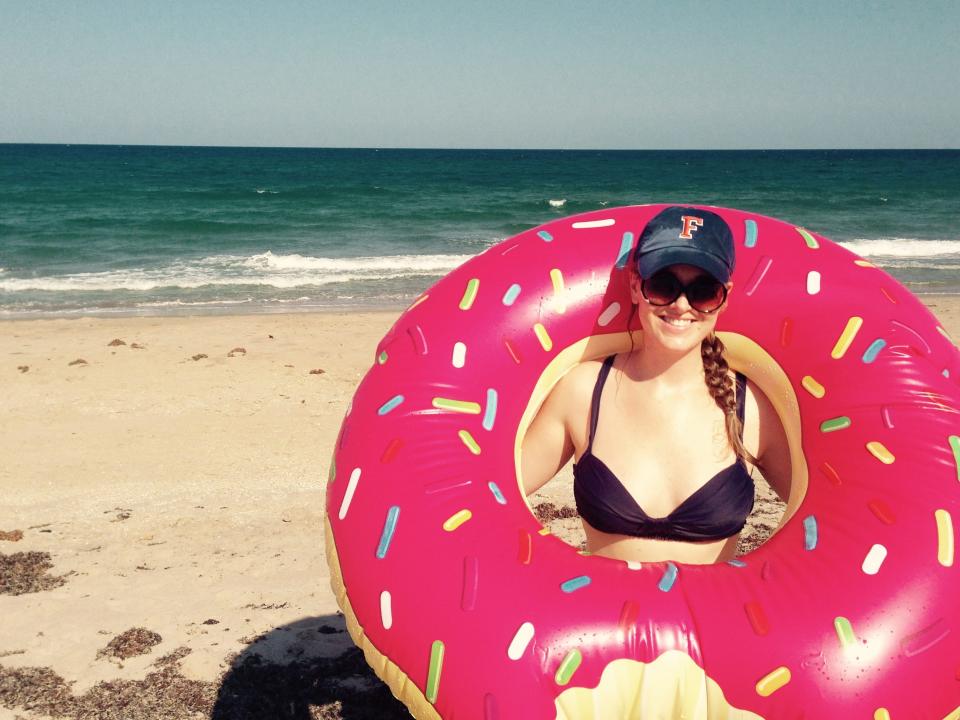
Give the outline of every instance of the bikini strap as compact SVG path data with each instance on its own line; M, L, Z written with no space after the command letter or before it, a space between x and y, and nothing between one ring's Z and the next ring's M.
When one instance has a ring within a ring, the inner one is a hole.
M742 373L736 372L736 414L741 424L740 431L740 439L743 440L743 425L745 414L746 377Z
M595 434L598 421L602 390L614 361L616 355L611 355L605 359L600 370L594 387L591 404L591 414L589 435L587 452L591 451L593 441Z

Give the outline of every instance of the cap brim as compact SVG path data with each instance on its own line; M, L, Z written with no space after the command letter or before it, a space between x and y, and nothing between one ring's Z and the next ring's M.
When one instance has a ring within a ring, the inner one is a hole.
M640 255L638 262L638 270L641 278L648 278L657 272L671 265L680 264L690 265L702 269L725 285L729 280L729 272L723 260L698 248L686 247L668 247L655 250Z

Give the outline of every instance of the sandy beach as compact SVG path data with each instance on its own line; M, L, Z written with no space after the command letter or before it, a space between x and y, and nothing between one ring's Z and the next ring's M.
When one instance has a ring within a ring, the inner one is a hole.
M355 386L372 362L375 346L398 312L10 321L0 322L0 489L0 718L197 718L202 717L375 718L406 717L406 712L369 671L348 636L329 586L322 531L324 488L336 434ZM561 477L532 501L552 529L576 545L578 529L569 484ZM924 300L953 337L960 337L960 297L924 296ZM762 496L744 543L756 540L776 524L779 508L769 496Z

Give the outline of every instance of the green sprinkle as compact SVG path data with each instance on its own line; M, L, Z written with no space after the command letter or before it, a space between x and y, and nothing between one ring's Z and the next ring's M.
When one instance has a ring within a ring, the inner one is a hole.
M472 436L468 430L459 430L458 434L461 440L474 455L478 455L482 452L480 447Z
M468 281L463 297L458 305L461 310L469 310L472 306L476 297L479 285L479 279L473 278Z
M809 248L814 249L818 249L819 245L817 241L806 229L798 227L796 228L798 232L803 238Z
M480 404L475 402L454 400L446 398L437 397L432 399L432 405L436 408L471 414L480 414L481 410Z
M378 355L377 360L378 364L382 365L386 363L388 358L388 353L384 350Z
M953 435L949 436L949 443L953 453L955 462L957 466L957 473L958 481L960 481L960 437Z
M828 433L849 428L852 423L850 418L846 416L842 416L830 419L829 419L821 423L820 430L824 433Z
M560 665L555 675L555 683L562 686L568 685L573 675L579 667L582 661L582 655L579 650L573 649L567 653Z
M427 700L431 703L435 703L437 698L444 654L444 642L437 640L432 643L429 666L426 689L426 694Z
M841 646L845 648L855 644L857 640L849 620L841 616L837 616L834 621L834 626Z

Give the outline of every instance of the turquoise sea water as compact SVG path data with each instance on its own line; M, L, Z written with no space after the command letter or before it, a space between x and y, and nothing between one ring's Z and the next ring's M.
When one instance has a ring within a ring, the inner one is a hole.
M891 272L916 293L960 292L960 151L577 151L290 149L0 144L0 317L280 311L347 307L399 307L472 255L506 237L559 216L617 205L658 202L701 203L739 208L784 219L840 241Z

